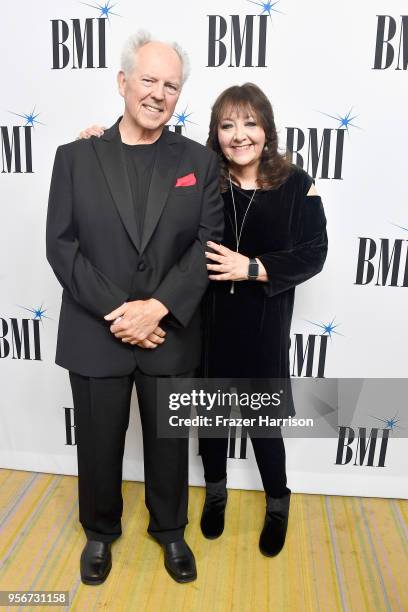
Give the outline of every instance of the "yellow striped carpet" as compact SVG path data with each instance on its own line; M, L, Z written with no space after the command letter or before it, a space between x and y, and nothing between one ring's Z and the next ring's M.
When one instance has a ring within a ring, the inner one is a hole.
M124 503L123 536L112 546L113 568L107 581L100 587L85 586L80 582L78 565L85 538L77 519L77 477L8 470L0 470L0 590L68 590L70 594L70 610L86 611L104 609L109 611L186 612L341 611L372 612L408 610L408 501L370 498L293 494L287 542L280 555L272 559L263 558L256 547L264 515L264 495L260 492L230 490L225 533L219 540L208 541L200 534L199 521L204 495L204 488L190 487L189 520L185 537L197 556L198 581L184 585L174 583L164 570L161 549L146 533L147 513L144 504L143 483L123 482ZM36 611L44 607L24 607Z

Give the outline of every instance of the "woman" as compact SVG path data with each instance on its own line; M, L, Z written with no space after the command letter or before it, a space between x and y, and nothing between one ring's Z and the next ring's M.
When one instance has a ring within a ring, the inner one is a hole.
M204 354L204 376L222 378L289 378L289 337L296 285L312 277L321 270L327 254L326 221L321 201L315 189L312 178L304 171L288 162L278 151L278 140L271 103L255 84L247 83L242 86L230 87L219 95L212 109L207 145L218 153L220 161L220 179L225 208L225 231L222 245L208 244L213 252L207 252L209 274L212 281L205 303L207 323ZM252 444L266 494L267 505L264 525L259 542L260 551L267 556L274 556L283 548L286 534L291 490L286 485L285 450L280 431L278 437L252 438ZM200 526L205 536L216 539L223 532L225 506L227 501L226 470L228 439L200 438L200 452L203 461L206 484L206 498ZM288 414L294 415L293 407L288 407Z
M205 342L203 358L203 376L219 378L289 378L289 337L294 300L295 286L317 274L323 267L327 251L326 221L322 204L310 175L288 162L278 151L278 140L271 103L255 84L247 83L242 86L232 86L220 94L212 109L207 145L218 153L220 164L220 184L225 206L225 234L221 245L209 243L207 252L209 277L213 281L204 301L205 319ZM266 508L265 519L259 542L260 551L267 556L275 556L283 547L286 536L291 490L287 487L284 444L279 429L277 437L252 438L252 444L266 494ZM228 439L201 437L200 444L206 487L206 496L201 521L202 532L208 539L217 538L223 533L225 509L227 500L226 473ZM83 135L99 134L98 129L89 128ZM290 407L287 414L294 415L294 408Z

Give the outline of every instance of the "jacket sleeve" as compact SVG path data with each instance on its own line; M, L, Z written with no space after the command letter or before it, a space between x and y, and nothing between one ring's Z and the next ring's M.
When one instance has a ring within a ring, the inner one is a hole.
M186 327L199 305L209 283L205 254L206 242L210 240L216 242L221 242L223 235L224 225L223 202L219 189L219 174L218 159L215 153L211 155L204 184L199 230L196 239L183 254L177 263L173 265L152 296L164 304L170 310L166 320L178 326Z
M296 238L292 247L286 250L268 252L257 256L264 266L268 276L268 281L263 283L266 296L271 297L285 291L309 279L321 271L326 258L328 245L326 229L326 218L320 196L309 196L305 195L302 204Z
M78 240L75 234L73 219L73 193L71 173L65 147L58 147L55 158L50 188L47 217L46 232L46 251L47 259L61 285L78 304L99 318L103 317L128 299L128 295L118 287L92 264L90 260L82 254Z

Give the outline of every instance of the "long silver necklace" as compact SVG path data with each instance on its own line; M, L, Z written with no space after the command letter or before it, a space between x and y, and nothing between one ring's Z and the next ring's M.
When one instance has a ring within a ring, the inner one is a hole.
M236 251L238 254L244 224L246 219L247 214L252 203L256 192L258 188L255 188L251 198L245 212L241 225L239 233L238 232L237 214L234 196L231 177L229 172L229 178L230 188L233 206L234 211L235 229L236 247ZM234 279L231 283L230 294L234 294L234 287L235 283Z

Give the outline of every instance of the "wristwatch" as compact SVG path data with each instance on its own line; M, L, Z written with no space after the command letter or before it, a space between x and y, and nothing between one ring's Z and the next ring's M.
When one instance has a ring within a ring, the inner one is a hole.
M248 280L255 280L258 278L259 272L259 265L255 258L249 258L248 273Z

